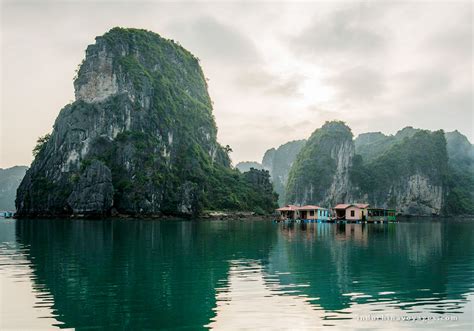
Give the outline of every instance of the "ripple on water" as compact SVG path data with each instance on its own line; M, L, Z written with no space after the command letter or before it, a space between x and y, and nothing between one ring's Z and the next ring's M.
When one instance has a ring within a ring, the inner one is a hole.
M449 227L439 222L404 223L372 226L366 225L310 224L304 227L286 227L266 222L143 222L138 220L113 222L53 221L46 220L41 223L27 222L0 224L0 277L8 293L1 294L14 304L1 311L0 328L6 328L16 324L25 329L36 327L102 328L106 326L121 328L138 328L178 327L195 329L203 325L217 329L249 328L311 329L329 326L334 329L386 329L415 328L438 329L470 329L472 318L474 246L469 235L473 228L471 224L457 223ZM460 316L458 321L433 323L381 322L361 320L367 316L420 316Z

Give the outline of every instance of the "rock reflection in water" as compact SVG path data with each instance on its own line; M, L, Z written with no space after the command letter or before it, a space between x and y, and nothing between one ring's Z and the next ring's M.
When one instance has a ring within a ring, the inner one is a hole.
M358 321L358 316L373 314L407 315L422 314L431 316L458 315L459 321L409 325L430 329L470 329L472 321L472 303L474 276L474 243L472 239L474 223L464 220L413 220L396 224L313 224L287 225L261 221L194 221L110 220L105 221L57 220L13 220L0 223L0 274L10 293L30 293L30 302L18 308L16 314L10 309L0 310L2 327L14 325L20 316L27 316L31 322L20 325L54 325L63 328L120 328L131 329L208 328L223 329L272 327L301 329L332 326L333 329L406 328L407 324Z

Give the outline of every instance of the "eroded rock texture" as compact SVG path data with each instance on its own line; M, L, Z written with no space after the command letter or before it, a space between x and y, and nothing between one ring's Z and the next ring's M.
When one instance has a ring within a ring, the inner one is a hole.
M78 215L108 215L113 208L125 215L197 214L204 209L216 209L273 210L274 204L260 205L249 197L252 193L251 183L230 167L230 160L226 151L216 140L217 129L212 112L212 104L207 91L207 84L197 58L179 45L156 34L145 30L116 28L95 39L95 44L89 46L74 83L76 100L62 109L57 118L49 140L43 145L18 189L16 203L18 217Z

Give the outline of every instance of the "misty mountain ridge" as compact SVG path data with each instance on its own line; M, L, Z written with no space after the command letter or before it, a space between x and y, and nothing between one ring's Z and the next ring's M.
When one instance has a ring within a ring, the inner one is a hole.
M264 159L269 160L274 188L280 195L279 204L317 204L329 207L337 203L363 201L379 207L396 208L400 213L420 215L445 214L471 214L474 207L474 147L465 136L458 131L449 132L424 130L407 126L393 135L386 135L380 132L371 132L359 134L354 140L351 130L343 122L333 121L316 130L308 141L304 141L296 154L288 154L284 163L272 163L276 149L268 149ZM289 174L285 177L273 177L275 173ZM282 189L284 199L280 199Z
M15 210L15 200L17 189L26 172L29 167L23 166L14 166L9 168L4 169L0 168L0 210L12 211Z

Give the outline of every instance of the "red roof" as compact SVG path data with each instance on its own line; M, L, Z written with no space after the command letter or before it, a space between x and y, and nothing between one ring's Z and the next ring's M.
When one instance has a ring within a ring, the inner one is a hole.
M304 210L308 210L325 209L319 206L313 205L295 206L297 205L289 205L276 209L278 211L289 211Z
M334 209L346 209L352 206L356 207L360 209L363 209L369 207L369 204L363 204L358 203L354 204L339 204L334 207Z
M287 206L276 209L278 211L296 211L298 207L294 205L287 205Z
M339 204L335 206L334 209L346 209L351 206L353 205L351 204Z
M300 206L296 208L299 210L310 210L323 209L322 207L314 205L303 205L305 206Z

